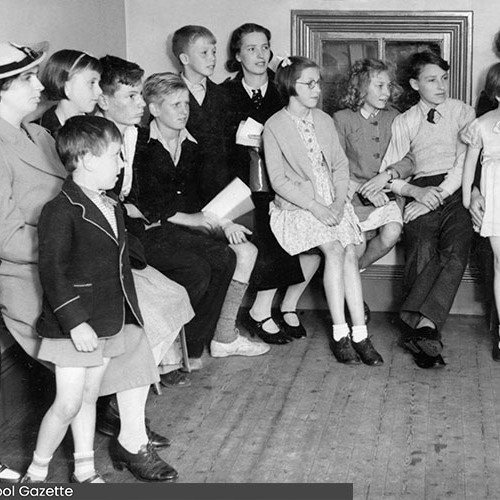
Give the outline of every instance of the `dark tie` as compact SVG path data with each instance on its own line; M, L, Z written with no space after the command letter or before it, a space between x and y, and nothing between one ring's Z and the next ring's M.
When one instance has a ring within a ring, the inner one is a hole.
M431 108L428 113L427 116L427 121L434 124L436 123L435 120L436 109L435 108Z
M262 105L263 97L260 89L252 89L252 102L255 108L255 109L259 109Z

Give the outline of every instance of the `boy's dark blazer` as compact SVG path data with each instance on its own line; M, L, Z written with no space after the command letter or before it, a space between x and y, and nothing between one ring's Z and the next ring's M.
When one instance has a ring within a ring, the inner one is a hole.
M118 333L126 322L134 322L142 326L143 322L138 302L128 255L127 240L122 211L117 203L115 210L118 232L117 238L108 221L97 207L69 177L64 183L61 192L43 208L38 225L39 243L39 271L44 294L42 313L37 323L37 330L41 337L56 338L68 338L70 330L83 322L89 323L100 337L108 337Z

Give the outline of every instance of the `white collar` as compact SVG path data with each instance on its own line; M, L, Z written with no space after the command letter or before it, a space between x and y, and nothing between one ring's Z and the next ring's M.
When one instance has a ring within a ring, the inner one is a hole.
M250 87L243 78L242 78L241 82L245 90L251 99L253 95L253 90L259 90L259 88L261 92L263 97L264 97L266 93L268 88L269 80L264 84L260 87L256 88Z

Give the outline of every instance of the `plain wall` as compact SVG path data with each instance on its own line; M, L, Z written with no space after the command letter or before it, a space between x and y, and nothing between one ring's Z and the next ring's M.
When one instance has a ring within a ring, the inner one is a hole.
M109 53L122 57L126 57L126 28L124 0L0 0L0 41L9 41L27 45L42 41L49 41L49 54L62 49L72 49L83 50L100 57Z
M159 71L177 71L178 67L174 61L167 56L167 40L177 28L187 24L202 24L212 30L218 41L218 63L214 77L215 82L221 82L230 75L223 68L226 59L228 39L232 30L246 22L254 22L265 26L272 31L272 47L275 53L286 52L291 53L291 10L338 10L342 11L399 10L457 11L462 10L474 12L473 33L473 86L472 90L473 104L482 87L486 69L497 60L492 50L492 38L500 28L500 18L498 14L498 3L489 0L387 0L380 2L369 0L187 0L125 0L127 25L127 53L129 58L143 66L147 74Z

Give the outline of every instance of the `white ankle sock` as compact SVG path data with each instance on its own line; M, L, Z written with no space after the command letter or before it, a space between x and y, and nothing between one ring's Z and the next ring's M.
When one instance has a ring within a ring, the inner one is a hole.
M27 471L27 475L34 481L43 481L48 477L48 472L49 464L53 456L47 458L39 457L34 451L33 455L33 459Z
M338 341L347 336L348 336L349 332L349 327L347 323L343 323L345 324L333 324L333 337L335 341Z
M366 325L360 325L356 326L352 326L352 338L353 342L360 342L367 338L368 334Z
M81 482L89 478L95 474L94 451L89 451L91 452L74 453L74 462L75 466L74 473L75 477Z

